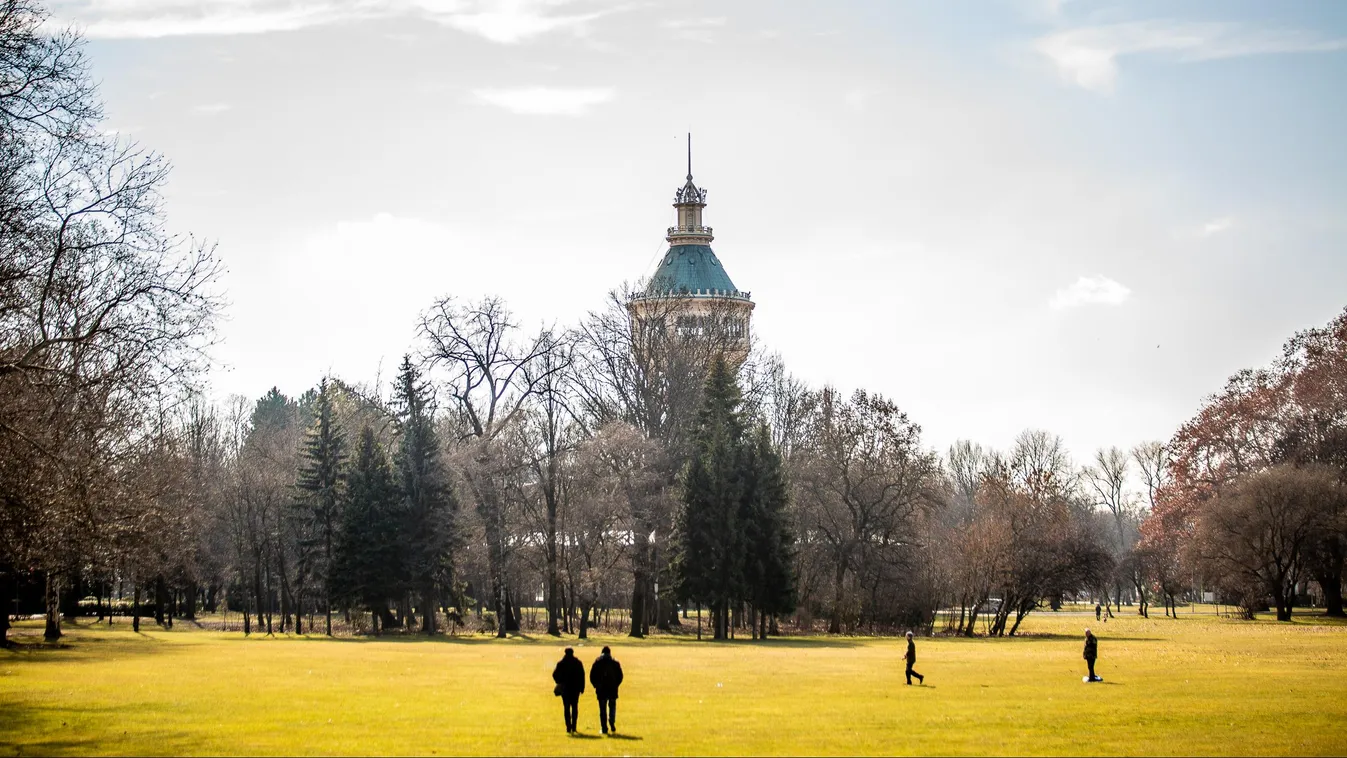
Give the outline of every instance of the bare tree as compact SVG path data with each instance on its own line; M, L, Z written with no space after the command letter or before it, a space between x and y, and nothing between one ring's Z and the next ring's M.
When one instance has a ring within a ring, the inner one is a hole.
M475 303L463 303L449 296L438 301L422 316L419 332L425 343L426 364L444 374L443 387L462 420L473 463L463 473L483 523L487 542L492 607L497 616L499 637L519 629L514 599L507 579L508 545L504 475L518 476L518 469L500 470L497 437L523 413L528 403L567 370L567 362L551 355L561 343L549 329L541 329L536 335L522 338L502 300L490 297Z

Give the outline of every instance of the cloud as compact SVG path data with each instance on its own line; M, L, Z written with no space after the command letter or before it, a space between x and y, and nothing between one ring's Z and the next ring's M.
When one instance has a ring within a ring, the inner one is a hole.
M53 24L76 23L91 38L152 38L174 36L254 34L295 30L321 25L408 16L431 21L502 44L520 43L551 32L566 30L578 35L586 33L589 22L622 9L614 0L56 0L53 9ZM583 4L590 9L582 12L560 13L558 7Z
M567 88L527 87L510 89L477 89L472 92L480 100L521 115L555 115L582 116L593 106L613 100L616 92L611 88Z
M1203 237L1209 237L1227 230L1233 225L1234 221L1232 217L1227 216L1211 220L1204 224L1199 232L1198 236Z
M1326 39L1310 31L1259 29L1231 23L1201 23L1166 21L1144 21L1069 29L1040 38L1034 42L1034 48L1054 64L1063 78L1086 89L1103 92L1111 91L1118 73L1118 59L1123 56L1149 53L1171 57L1183 62L1201 61L1266 54L1322 52L1347 49L1347 39Z
M197 105L191 109L194 114L208 116L218 115L231 109L232 105L225 103L212 103L208 104Z
M714 40L716 31L724 27L727 20L723 17L704 17L700 18L678 19L668 20L662 23L665 28L669 29L676 38L705 43L709 43Z
M1049 302L1049 307L1055 310L1061 310L1086 305L1120 305L1130 297L1131 290L1120 283L1101 275L1093 277L1081 277L1074 283L1057 291Z

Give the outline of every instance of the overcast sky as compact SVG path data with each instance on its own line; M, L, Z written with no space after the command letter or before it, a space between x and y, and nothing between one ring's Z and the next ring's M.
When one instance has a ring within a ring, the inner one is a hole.
M1004 448L1024 427L1061 433L1080 461L1101 446L1167 438L1234 370L1269 362L1292 331L1329 321L1347 302L1347 2L935 0L929 2L544 0L59 0L55 17L84 29L111 128L166 154L175 165L166 203L173 229L218 241L231 305L212 385L218 394L302 393L328 371L353 382L388 376L413 343L416 315L439 295L502 295L525 324L574 323L617 285L649 274L663 251L673 192L684 180L684 132L694 132L694 174L709 195L705 221L716 229L715 250L739 289L753 292L755 334L807 382L873 390L896 399L938 449L961 437Z

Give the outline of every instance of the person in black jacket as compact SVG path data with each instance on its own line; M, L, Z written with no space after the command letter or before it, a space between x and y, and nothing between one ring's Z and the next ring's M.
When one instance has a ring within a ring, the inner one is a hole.
M604 734L608 734L610 730L616 734L615 713L619 687L623 680L623 673L620 663L613 658L609 647L604 646L601 654L592 665L590 671L590 682L593 686L598 702L601 727Z
M553 673L553 678L556 685L554 693L562 698L567 733L575 733L577 729L579 699L585 688L585 675L583 664L574 655L573 649L568 647L564 653L564 657L557 663Z
M1102 681L1102 678L1096 676L1094 669L1098 651L1097 638L1093 635L1089 629L1086 629L1083 657L1087 663L1088 669L1088 682L1095 682Z
M913 669L916 659L916 654L913 633L909 631L906 635L907 643L907 650L905 655L906 667L906 684L911 686L911 681L914 676L918 679L920 683L924 684L924 677Z

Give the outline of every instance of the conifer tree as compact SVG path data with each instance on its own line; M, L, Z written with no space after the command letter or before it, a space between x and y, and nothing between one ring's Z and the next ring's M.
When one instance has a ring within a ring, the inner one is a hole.
M348 476L332 573L332 595L340 602L365 608L373 614L374 630L377 634L393 620L387 600L404 592L401 538L404 519L401 494L386 453L370 426L362 428L355 462Z
M433 411L430 391L408 356L404 358L399 371L395 396L401 440L397 455L397 464L406 516L403 542L409 588L417 594L423 619L422 631L430 635L436 631L435 614L439 589L452 580L451 552L454 542L457 505L447 470L442 461L439 441L433 425Z
M735 602L743 597L743 542L741 515L745 485L743 429L740 413L741 394L734 376L723 360L718 358L712 365L693 437L693 452L683 476L683 508L680 514L679 594L686 600L706 603L711 607L714 639L725 639L728 631L728 612Z
M750 591L749 599L758 611L760 620L759 639L765 639L768 629L767 617L793 612L796 604L796 585L793 567L794 536L788 520L787 509L789 498L781 457L771 443L770 432L765 424L760 424L752 444L752 496L747 501L747 519L751 527L745 531L748 539L746 565L751 566Z
M300 506L306 522L309 545L316 545L322 556L323 564L319 574L324 577L325 634L332 636L331 567L338 515L343 495L345 451L345 435L335 417L333 403L336 390L325 377L321 383L314 407L314 421L307 434L302 463L297 485L302 494Z

